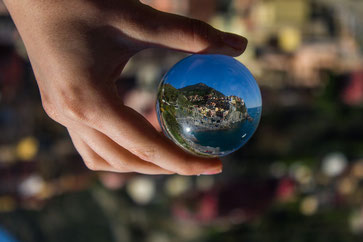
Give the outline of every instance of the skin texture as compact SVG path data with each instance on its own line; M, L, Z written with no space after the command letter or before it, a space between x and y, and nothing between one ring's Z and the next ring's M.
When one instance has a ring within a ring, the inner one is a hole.
M74 144L89 169L98 171L133 172L148 174L179 174L183 175L216 174L222 172L222 165L220 159L209 159L196 157L184 152L160 133L141 115L129 107L125 106L117 94L115 83L129 59L138 52L147 48L164 48L193 53L216 53L237 56L243 53L247 45L247 40L240 36L219 31L200 21L158 11L135 0L4 0L6 5L16 25L25 44L39 88L44 109L50 117L67 128Z

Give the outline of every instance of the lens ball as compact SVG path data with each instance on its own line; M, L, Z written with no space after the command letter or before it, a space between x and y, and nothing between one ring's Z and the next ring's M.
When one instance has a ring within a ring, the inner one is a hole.
M260 120L262 108L262 102L260 90L254 78L248 69L241 63L232 57L221 55L202 55L196 54L183 59L171 68L162 79L158 90L157 105L158 120L165 135L186 151L199 156L210 157L218 157L227 155L239 149L250 139L257 128Z

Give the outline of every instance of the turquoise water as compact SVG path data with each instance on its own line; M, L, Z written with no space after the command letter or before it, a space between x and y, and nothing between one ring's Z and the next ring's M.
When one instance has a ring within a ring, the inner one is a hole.
M197 143L204 146L219 147L221 152L226 152L235 150L243 146L251 137L255 131L258 125L262 108L256 108L248 109L248 113L253 119L252 123L246 120L240 123L236 128L229 130L225 130L193 132L193 134L198 141Z

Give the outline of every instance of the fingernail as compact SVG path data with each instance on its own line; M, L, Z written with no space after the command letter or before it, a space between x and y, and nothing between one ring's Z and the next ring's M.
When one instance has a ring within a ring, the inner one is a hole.
M222 169L220 168L216 169L203 172L201 175L213 175L218 174L222 172Z
M222 36L222 41L223 39L224 43L235 49L239 50L243 50L244 51L246 49L248 41L247 39L241 36L234 34L228 33L224 33Z

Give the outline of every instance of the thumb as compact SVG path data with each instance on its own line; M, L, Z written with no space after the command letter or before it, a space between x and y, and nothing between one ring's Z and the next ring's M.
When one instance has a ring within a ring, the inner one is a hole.
M239 56L244 52L247 46L247 39L241 36L235 34L222 32L216 29L204 22L198 20L159 11L143 4L143 22L140 26L140 36L142 36L147 45L153 47L160 47L182 51L193 53L199 53L222 54L233 56Z

